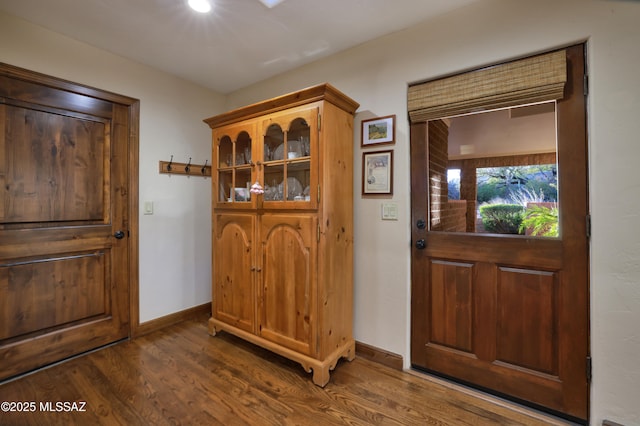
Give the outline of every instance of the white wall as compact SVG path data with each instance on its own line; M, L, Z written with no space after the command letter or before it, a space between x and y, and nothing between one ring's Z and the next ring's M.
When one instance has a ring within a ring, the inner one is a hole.
M210 128L201 120L222 111L224 98L216 93L161 72L14 18L0 12L0 61L17 66L132 97L140 100L140 149L139 192L141 203L146 200L154 202L154 215L143 215L141 204L139 221L140 259L140 321L143 322L211 301L210 187L212 180L194 177L159 175L158 162L174 156L174 161L186 163L191 156L194 163L211 162L210 145Z
M410 256L410 224L408 124L406 118L406 91L408 83L432 78L588 40L589 44L590 89L589 104L590 195L592 215L591 264L591 349L594 363L591 401L592 425L608 419L628 425L640 425L640 238L638 226L640 207L638 167L640 156L640 86L638 79L640 62L640 3L624 1L584 0L540 0L535 1L485 0L402 32L385 37L234 93L229 98L228 109L326 81L361 103L354 136L355 158L354 171L355 193L360 195L360 172L359 121L374 116L397 114L397 140L394 150L395 171L393 200L399 204L400 218L397 222L380 221L380 201L355 197L355 336L357 340L403 355L407 367L409 362Z

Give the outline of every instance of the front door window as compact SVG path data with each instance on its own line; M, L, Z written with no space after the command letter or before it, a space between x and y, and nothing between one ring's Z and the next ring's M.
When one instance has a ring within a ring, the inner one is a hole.
M430 214L430 231L505 234L527 236L554 237L559 236L558 217L558 187L557 172L555 102L546 103L461 116L429 122Z

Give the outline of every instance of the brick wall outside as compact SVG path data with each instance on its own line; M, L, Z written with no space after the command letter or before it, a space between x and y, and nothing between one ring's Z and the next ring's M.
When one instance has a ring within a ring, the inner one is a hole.
M467 202L464 200L450 200L445 204L443 206L443 210L441 211L442 227L441 231L454 232L466 232L467 228Z
M467 203L463 200L448 200L447 168L448 162L448 126L443 120L436 120L428 122L429 157L429 185L431 230L437 231L466 232L466 219Z

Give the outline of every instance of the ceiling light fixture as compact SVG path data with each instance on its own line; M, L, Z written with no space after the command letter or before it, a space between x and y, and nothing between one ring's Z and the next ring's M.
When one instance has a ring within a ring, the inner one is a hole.
M188 3L191 8L196 11L200 13L207 13L211 11L211 5L209 1L207 0L188 0Z
M260 2L268 8L273 8L285 0L259 0Z

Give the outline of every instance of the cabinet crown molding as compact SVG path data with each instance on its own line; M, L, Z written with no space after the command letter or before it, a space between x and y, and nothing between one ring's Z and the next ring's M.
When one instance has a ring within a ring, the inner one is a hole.
M355 115L356 110L361 105L328 83L318 85L283 95L226 112L203 120L206 123L212 128L235 123L244 120L261 116L270 113L276 112L293 107L317 101L326 101L333 104L352 115Z

